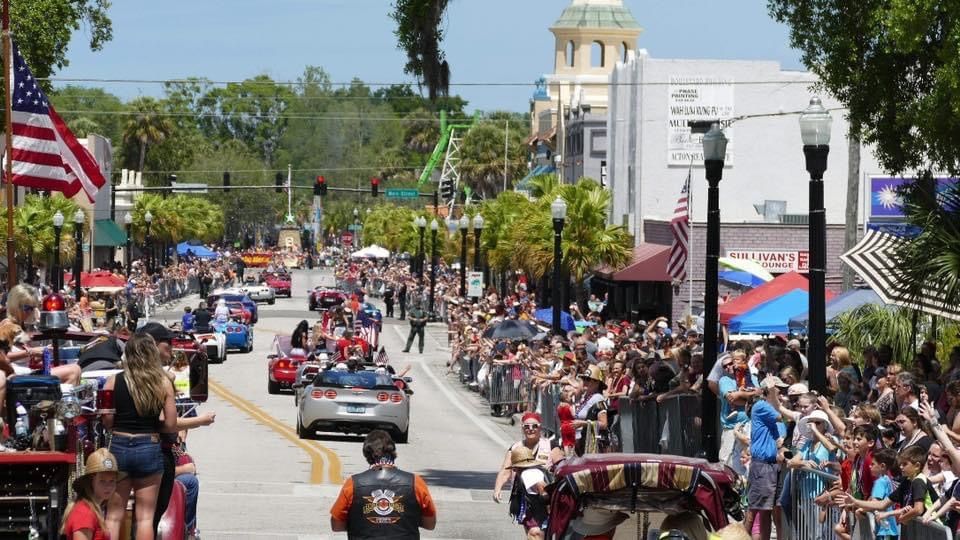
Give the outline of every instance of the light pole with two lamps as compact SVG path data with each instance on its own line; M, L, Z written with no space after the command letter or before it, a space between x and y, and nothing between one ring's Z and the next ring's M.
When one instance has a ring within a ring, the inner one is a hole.
M65 218L61 211L58 210L53 217L54 234L54 243L52 277L51 285L55 292L59 292L62 287L61 283L63 274L60 264L60 243L62 228L64 224Z
M809 316L807 354L809 365L809 377L810 389L823 393L826 388L825 283L826 249L826 233L823 182L823 175L827 168L827 161L831 134L832 118L818 97L812 97L809 106L799 118L806 168L810 176L809 187Z
M417 275L422 284L423 273L424 271L425 251L424 240L427 223L425 217L420 216L414 220L419 232L419 247L417 257Z
M553 221L554 235L553 287L552 290L552 332L556 335L562 335L561 318L561 274L562 252L561 245L562 237L562 233L565 223L567 208L567 204L563 198L559 196L551 204L551 213Z
M153 274L153 260L154 256L153 251L153 247L151 233L151 225L153 220L153 216L148 210L144 217L146 225L145 243L146 245L146 265L148 274Z
M132 238L131 231L133 219L132 213L128 212L124 215L124 220L126 232L126 240L124 252L125 268L128 279L131 277L131 260Z
M460 298L466 298L466 276L467 254L467 241L468 231L470 227L471 221L468 216L463 215L459 221L459 227L461 235L461 246L460 269Z
M484 224L484 220L481 214L477 213L473 218L474 240L474 263L473 267L474 271L481 271L481 259L480 240ZM483 283L487 283L485 279Z
M437 257L437 237L439 226L437 220L433 219L430 226L431 230L431 241L432 245L431 252L431 262L430 283L428 316L432 319L434 310L436 277Z
M74 287L75 299L78 303L81 298L81 279L83 256L82 250L83 232L83 228L85 217L83 210L77 209L73 217L74 225L75 253L76 253L74 261L73 269Z

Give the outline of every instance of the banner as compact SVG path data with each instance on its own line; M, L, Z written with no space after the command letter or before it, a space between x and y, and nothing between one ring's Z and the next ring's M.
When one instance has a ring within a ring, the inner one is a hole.
M725 122L735 116L734 79L706 76L673 76L669 78L667 123L667 137L667 165L689 167L692 160L694 165L702 166L703 162L702 134L692 134L688 122L693 121L719 120L729 142L726 149L725 166L733 165L733 151L735 139L732 127L724 127Z
M483 295L484 284L483 279L483 272L475 271L467 272L467 297L479 297Z

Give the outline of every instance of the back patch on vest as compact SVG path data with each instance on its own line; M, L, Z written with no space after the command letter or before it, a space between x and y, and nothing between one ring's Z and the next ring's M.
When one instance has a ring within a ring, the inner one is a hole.
M399 522L404 512L403 496L398 496L391 490L378 489L371 492L371 496L364 496L363 498L366 502L363 507L363 515L366 520L373 524L380 525L390 525Z

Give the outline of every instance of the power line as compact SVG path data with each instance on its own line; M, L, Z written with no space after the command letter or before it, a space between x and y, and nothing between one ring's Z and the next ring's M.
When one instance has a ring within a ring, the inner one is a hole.
M152 111L146 114L153 116L203 118L230 118L253 119L277 119L281 118L294 119L328 120L333 121L398 121L415 123L416 122L439 122L439 117L374 116L359 115L355 116L330 116L318 114L306 114L290 113L268 114L239 113L199 112ZM146 113L139 111L108 111L75 109L57 111L62 114L94 115L109 116L139 116ZM469 123L473 119L447 119L450 123L464 122Z
M288 168L276 169L232 169L228 167L224 169L190 170L181 169L175 170L152 170L142 171L143 175L152 174L221 174L226 170L232 174L251 173L262 173L269 174L279 172L287 172ZM381 165L372 165L374 166L356 167L322 167L291 169L292 172L341 172L375 170L422 170L424 166L403 166ZM120 174L116 170L114 174Z

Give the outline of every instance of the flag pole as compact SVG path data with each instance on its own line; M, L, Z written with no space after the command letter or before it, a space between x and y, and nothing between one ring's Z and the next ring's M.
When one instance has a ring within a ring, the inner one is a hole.
M17 284L17 278L15 254L14 223L13 219L14 207L13 201L14 191L12 180L12 155L13 151L12 136L12 99L11 95L12 83L10 76L12 72L12 52L9 17L9 0L2 0L2 44L3 66L6 71L3 77L6 87L4 92L5 120L5 156L4 169L7 228L6 253L8 270L7 285L8 291Z
M686 262L686 273L688 284L688 316L693 324L692 310L693 294L692 261L694 232L694 226L692 208L692 170L693 160L692 160L688 169L687 184L687 211L689 227L688 248L688 256Z

